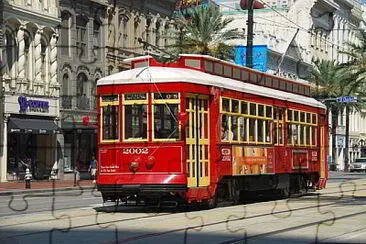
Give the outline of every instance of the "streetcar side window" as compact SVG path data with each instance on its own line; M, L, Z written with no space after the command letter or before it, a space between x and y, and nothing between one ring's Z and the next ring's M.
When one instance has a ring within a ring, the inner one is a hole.
M148 97L146 93L127 93L129 94L124 94L123 99L123 113L124 122L123 124L124 140L129 141L135 141L142 140L146 141L148 138L147 127L148 129Z
M109 96L102 96L100 101L101 113L101 121L100 125L101 127L101 141L104 142L112 142L119 141L119 99L118 95L111 95Z
M311 113L303 111L288 109L287 113L288 131L288 145L297 146L316 146L317 116L316 114Z
M179 114L179 106L180 102L178 93L154 93L153 96L153 139L157 140L161 139L168 140L176 140L180 139L179 126L178 116Z
M269 105L253 103L254 102L243 101L227 98L221 98L221 106L220 110L221 116L221 140L225 142L255 143L264 144L272 143L272 137L271 133L273 125L273 107Z

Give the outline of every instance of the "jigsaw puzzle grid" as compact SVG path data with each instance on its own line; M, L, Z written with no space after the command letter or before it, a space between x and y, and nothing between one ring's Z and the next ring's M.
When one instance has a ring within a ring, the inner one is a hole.
M176 243L237 243L273 242L282 240L309 243L333 243L332 236L342 235L342 231L336 223L351 220L356 217L363 219L349 228L346 233L366 231L366 210L359 207L366 204L366 186L365 181L356 180L330 184L326 189L319 192L311 193L299 198L277 199L266 201L259 201L232 206L220 207L210 210L204 210L195 208L171 210L154 207L135 207L100 205L83 209L56 210L57 200L68 197L76 198L88 195L102 200L95 187L91 190L78 185L77 190L61 192L55 188L49 193L12 194L8 196L0 196L2 200L8 201L7 207L21 218L11 217L0 217L0 243L54 243L69 242L110 243L158 243L174 241ZM48 198L51 202L49 207L51 211L22 215L29 207L29 199ZM85 50L81 48L79 58L86 65L93 63L96 59L85 60L83 54ZM310 228L314 235L304 237L301 232ZM14 201L23 201L23 207L13 207ZM154 223L144 232L145 224L148 220ZM40 227L39 223L51 223L49 228ZM300 213L309 211L308 219ZM94 47L92 52L97 51L105 47ZM87 229L84 234L77 233L81 229ZM29 228L35 225L35 228L22 230L22 226ZM290 227L285 225L292 222L297 223ZM258 224L263 222L263 230ZM58 43L59 48L63 47L62 43ZM127 231L131 227L135 232ZM293 238L290 233L296 233ZM73 236L68 240L67 235ZM70 48L79 48L77 45ZM3 58L2 63L7 61Z

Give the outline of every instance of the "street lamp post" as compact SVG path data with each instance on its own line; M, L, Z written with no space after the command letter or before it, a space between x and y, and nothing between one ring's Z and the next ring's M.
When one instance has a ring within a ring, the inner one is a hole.
M345 142L345 151L344 156L345 166L344 171L347 172L349 171L349 124L350 108L347 104L346 106L346 121Z
M247 39L246 60L246 66L250 68L253 68L253 35L254 35L253 31L254 17L254 9L259 9L264 8L264 4L255 0L240 0L240 5L243 10L248 10L247 31Z
M253 68L253 26L254 23L253 18L253 8L254 0L249 0L248 5L248 11L247 30L248 30L247 35L247 40L246 59L246 66L250 68Z

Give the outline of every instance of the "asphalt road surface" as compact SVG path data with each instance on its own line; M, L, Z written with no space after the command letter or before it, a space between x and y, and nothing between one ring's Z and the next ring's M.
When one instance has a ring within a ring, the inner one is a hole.
M139 207L126 207L102 206L100 198L93 191L75 192L69 196L61 195L54 197L39 197L29 196L28 209L23 211L5 211L7 199L1 196L2 217L0 217L0 243L176 243L312 243L316 242L339 243L363 243L366 238L366 180L364 176L341 174L337 172L328 185L327 189L312 193L302 197L276 200L256 201L246 204L222 207L210 210L190 209L186 211L179 209L174 210ZM24 206L21 195L10 205L12 208Z

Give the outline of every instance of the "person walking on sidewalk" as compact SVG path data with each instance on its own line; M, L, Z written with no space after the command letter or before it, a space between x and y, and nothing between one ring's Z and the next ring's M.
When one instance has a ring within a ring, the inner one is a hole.
M92 158L90 162L89 171L93 180L93 183L95 183L95 179L97 167L97 161L93 155Z

